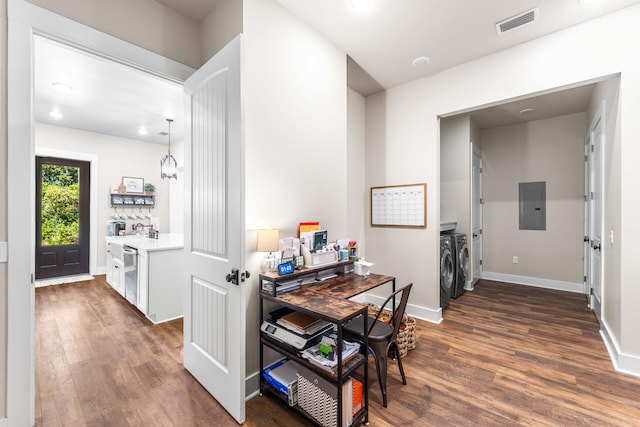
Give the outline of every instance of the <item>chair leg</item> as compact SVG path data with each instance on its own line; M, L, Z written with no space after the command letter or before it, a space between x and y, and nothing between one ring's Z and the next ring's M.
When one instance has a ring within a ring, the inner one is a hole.
M403 385L407 384L405 375L401 358L400 352L398 346L396 342L393 342L392 344L394 348L396 357L397 359L398 365L401 375Z
M383 406L387 408L387 392L386 388L387 378L387 354L389 349L386 343L377 343L370 345L370 347L374 353L378 378L383 399Z

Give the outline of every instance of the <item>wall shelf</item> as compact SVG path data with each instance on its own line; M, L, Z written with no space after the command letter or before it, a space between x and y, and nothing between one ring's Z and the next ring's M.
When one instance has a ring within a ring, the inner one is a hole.
M126 206L141 207L155 207L155 196L151 195L139 194L110 194L110 202L112 207Z

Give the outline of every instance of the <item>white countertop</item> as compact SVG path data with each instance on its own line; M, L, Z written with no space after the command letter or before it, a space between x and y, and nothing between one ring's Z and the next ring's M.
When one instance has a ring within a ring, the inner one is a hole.
M118 243L135 248L139 250L144 250L149 252L166 250L181 249L184 247L184 236L180 233L160 233L157 239L152 239L142 235L112 236L107 236L106 240L111 242Z

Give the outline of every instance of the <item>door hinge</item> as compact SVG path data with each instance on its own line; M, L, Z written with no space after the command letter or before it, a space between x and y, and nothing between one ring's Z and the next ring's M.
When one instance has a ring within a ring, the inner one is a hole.
M34 273L31 273L30 278L31 282L29 283L34 284L35 282Z
M590 199L593 200L594 200L594 192L591 192L590 195Z
M587 275L583 276L583 281L586 285L587 281L587 276L585 276Z
M585 154L584 159L585 163L588 162L588 156L586 155Z
M482 266L483 264L483 260L479 260L479 265Z
M588 242L590 241L589 236L584 236L583 238L583 242Z
M481 166L479 169L479 173L483 173L483 169Z
M480 205L483 205L484 203L484 199L482 198L480 198Z
M590 288L589 291L589 295L592 296L594 295L594 291L593 288Z
M583 196L584 202L587 202L588 201L588 197L589 196L585 195Z

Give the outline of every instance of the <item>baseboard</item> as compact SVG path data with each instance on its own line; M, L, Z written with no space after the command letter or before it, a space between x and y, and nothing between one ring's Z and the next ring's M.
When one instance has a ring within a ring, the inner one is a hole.
M523 276L484 271L482 277L483 279L499 281L550 289L579 293L584 293L584 288L583 283L577 283L554 280L532 277Z
M4 418L0 419L0 427L8 427L9 423L8 424L8 420L7 418Z
M610 357L614 368L616 371L635 376L640 378L640 357L626 354L620 352L618 344L609 333L607 326L605 322L601 323L600 333Z
M441 307L436 310L412 304L407 304L406 311L407 314L415 318L438 324L442 322L443 318L442 315L442 311ZM379 306L385 302L386 298L366 293L364 293L350 299L354 301L364 303L371 303Z
M258 395L260 391L260 372L256 372L251 375L245 378L245 392L246 396L245 398L247 401Z
M76 282L83 281L93 280L95 278L91 275L78 275L74 276L68 276L56 278L37 280L35 282L35 287L41 287L53 285L57 285Z

